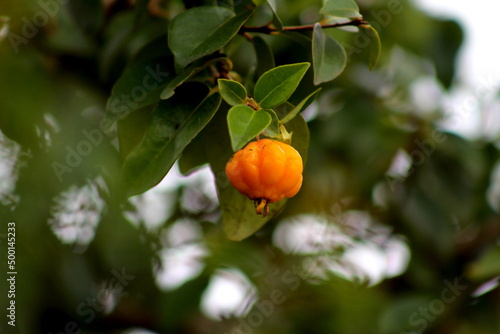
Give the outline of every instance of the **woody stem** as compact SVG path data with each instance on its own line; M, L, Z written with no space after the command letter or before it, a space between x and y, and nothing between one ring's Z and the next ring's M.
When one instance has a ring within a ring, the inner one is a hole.
M281 32L276 28L267 25L263 26L253 27L243 26L238 33L242 34L246 34L251 32L256 33L273 34ZM335 28L347 26L355 26L368 25L368 22L360 18L357 18L350 21L341 23L322 24L321 27L324 28ZM283 31L310 31L314 30L314 25L304 25L302 26L293 26L283 27Z

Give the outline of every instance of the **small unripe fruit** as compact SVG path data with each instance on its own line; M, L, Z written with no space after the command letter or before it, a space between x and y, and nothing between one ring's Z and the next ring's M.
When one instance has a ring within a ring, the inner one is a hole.
M241 193L255 201L257 213L266 216L268 209L267 204L276 202L286 197L289 198L294 196L300 189L302 182L303 161L300 155L292 146L278 141L267 139L262 139L255 142L251 142L244 148L235 153L226 166L225 170L229 180L234 187Z

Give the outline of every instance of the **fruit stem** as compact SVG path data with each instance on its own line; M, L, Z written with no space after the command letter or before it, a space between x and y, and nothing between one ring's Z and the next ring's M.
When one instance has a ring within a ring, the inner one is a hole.
M262 215L263 218L266 217L269 212L268 201L266 198L259 198L254 201L256 212L258 215Z
M280 125L280 129L281 141L289 145L291 145L293 131L292 133L289 133L284 125Z

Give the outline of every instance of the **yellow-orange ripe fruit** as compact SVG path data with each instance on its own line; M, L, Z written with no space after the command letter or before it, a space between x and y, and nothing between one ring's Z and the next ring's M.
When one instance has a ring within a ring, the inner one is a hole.
M251 142L244 148L235 153L226 166L225 170L229 180L234 187L241 193L255 201L257 214L267 215L267 204L279 201L285 197L289 198L294 196L300 189L302 182L303 161L299 153L290 145L270 139L262 139L255 142Z

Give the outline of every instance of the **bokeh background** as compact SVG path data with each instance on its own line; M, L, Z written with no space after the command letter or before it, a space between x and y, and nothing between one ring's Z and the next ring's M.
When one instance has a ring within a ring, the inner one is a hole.
M493 16L499 7L491 1L460 2L442 1L358 0L362 15L379 31L383 48L378 66L370 72L367 67L368 49L366 41L349 31L336 30L330 33L345 46L350 60L344 73L325 87L316 102L303 113L312 135L302 192L288 202L286 209L255 235L241 242L227 241L222 232L214 178L207 166L186 177L176 165L158 186L123 203L114 192L113 176L121 172L116 132L103 132L100 124L111 88L132 56L145 44L166 32L169 19L185 8L181 1L151 1L151 15L135 24L134 3L125 1L3 0L0 5L0 273L0 333L235 333L313 333L352 334L429 333L500 334L500 168L499 161L500 117L498 48ZM7 325L7 222L16 222L16 328ZM278 11L286 26L317 22L321 1L278 1ZM311 57L299 42L279 36L267 37L279 64L291 63ZM254 51L243 38L238 38L225 49L243 77L255 63Z

